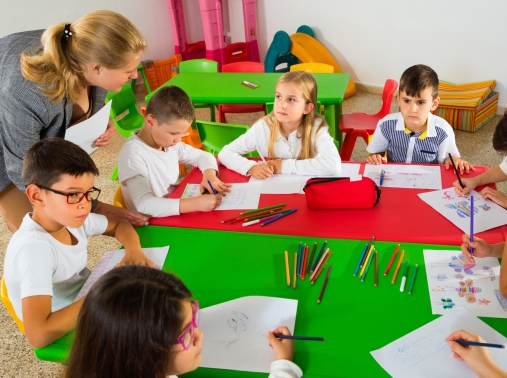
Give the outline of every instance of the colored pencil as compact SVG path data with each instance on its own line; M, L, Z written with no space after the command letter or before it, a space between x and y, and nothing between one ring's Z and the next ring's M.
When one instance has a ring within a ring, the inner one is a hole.
M408 270L409 268L410 260L407 260L406 262L404 274L402 278L400 288L400 292L403 292L404 290L407 277Z
M215 194L215 195L219 193L214 189L214 188L211 183L210 180L207 180L207 181L209 185L212 190L213 194Z
M374 249L374 245L371 245L366 258L365 258L362 269L361 269L359 277L362 278L363 275L367 264L371 256L372 252Z
M409 294L411 294L412 293L414 284L417 271L418 267L418 264L415 265L415 266L413 275L410 286L408 293Z
M325 341L325 338L323 337L314 337L300 336L288 335L274 334L275 337L279 339L288 339L297 340L316 341Z
M366 243L362 253L357 265L353 274L353 276L356 276L358 271L359 271L360 265L362 261L364 256L366 253L368 247L368 243L367 245Z
M381 170L381 172L379 182L379 186L382 186L385 174L385 170Z
M302 251L302 242L300 242L297 255L298 256L297 263L297 275L300 275L300 266Z
M319 268L322 264L325 259L325 258L329 252L329 248L327 248L323 255L321 257L319 261L318 261L316 266L312 274L311 279L312 280L316 273Z
M255 224L262 222L260 221L262 220L259 219L255 220L243 223L242 224L243 227L249 226Z
M453 340L456 342L461 345L477 346L482 347L501 348L505 348L505 346L501 344L497 344L487 343L476 342L460 340Z
M261 214L250 217L245 219L245 220L249 221L257 219L260 219L267 216L276 215L280 215L288 212L291 210L282 210L278 211L274 211L270 213L266 214Z
M238 215L236 217L220 221L222 222L220 223L225 223L238 221L246 219L255 215ZM259 212L257 215L267 214L272 213L275 211L281 210L283 208L281 207L277 208L275 208L270 210L262 211L264 212Z
M399 258L392 281L391 283L393 284L395 283L398 272L403 258L404 256L404 250L402 250L402 251Z
M265 165L268 165L266 161L262 155L259 151L260 150L256 149L257 152Z
M267 210L279 207L283 207L287 204L283 203L281 204L279 204L265 207L256 209L243 212L240 213L241 215L250 214L258 212L265 210Z
M374 285L375 287L378 286L378 251L375 251L375 268Z
M314 263L310 272L313 272L315 269L318 262L321 258L327 244L327 240L326 242L325 240L318 255Z
M278 216L278 214L274 214L276 215L272 215L268 216L264 215L264 218L262 218L246 222L242 224L243 227L259 223L263 222L263 221L271 219Z
M374 237L372 237L368 245L367 252L365 256L364 255L362 262L361 260L360 269L364 266L367 255L370 250L371 246L372 246L374 241Z
M318 298L317 301L317 302L319 305L321 301L327 284L332 267L332 265L331 264L328 268L323 284Z
M296 273L297 267L297 253L295 253L294 258L294 266L293 283L293 288L296 289L297 275L296 277L297 271Z
M474 197L472 194L471 198L471 202L470 221L470 242L473 242L474 240L474 232L473 228L474 222ZM473 255L474 252L472 247L469 248L471 254Z
M457 177L460 185L463 188L465 188L465 186L462 181L461 179L457 168L452 157L451 153L448 154L449 157L456 174Z
M386 269L384 273L384 276L388 276L387 275L394 261L399 249L400 245L401 244L398 244L395 249L393 254Z
M369 269L370 265L372 261L373 259L374 261L374 256L373 256L376 251L373 251L371 256L366 265L366 269L365 269L364 273L361 278L361 282L364 282L366 275Z
M290 288L290 273L289 266L288 253L289 252L285 251L285 258L286 272L287 284Z
M303 244L300 257L299 273L302 279L303 279L304 275L304 255L306 248L305 249L306 245L307 244Z
M297 211L297 208L296 208L282 214L277 217L266 221L262 223L261 222L261 226L264 226L275 221L280 219L293 213Z
M323 262L320 266L313 274L313 280L311 280L311 284L313 285L316 281L320 275L326 265L332 254L332 251L329 251Z
M302 269L302 277L304 280L306 273L306 268L308 256L308 247L305 243L304 250L304 255Z
M315 242L313 247L312 250L310 257L307 263L306 272L309 274L311 272L310 268L312 267L314 254L316 250L317 244L317 242Z

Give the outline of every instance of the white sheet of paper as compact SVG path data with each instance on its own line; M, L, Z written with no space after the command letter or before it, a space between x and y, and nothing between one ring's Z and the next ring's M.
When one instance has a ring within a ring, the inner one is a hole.
M507 344L507 339L495 330L462 307L458 307L433 321L396 340L380 349L370 352L374 359L394 378L425 378L429 377L436 378L452 377L469 378L476 378L477 376L464 362L452 357L453 353L445 340L445 338L454 332L463 329L479 335L489 343ZM505 356L505 349L488 348L494 359L503 371L507 370L507 360Z
M459 197L455 192L454 188L449 188L436 191L417 194L421 199L454 224L464 232L469 234L470 230L470 196L466 197ZM478 233L490 229L507 224L507 210L489 200L484 200L480 194L473 190L470 194L474 196L474 233Z
M103 275L115 267L125 256L125 250L121 249L104 253L103 257L101 259L96 265L87 280L78 294L75 300L76 301L85 296L89 291L95 282ZM145 254L155 265L159 269L161 269L169 251L170 246L164 246L166 247L148 248L142 248Z
M99 148L93 145L93 143L96 139L106 131L109 118L112 101L111 99L104 107L91 117L71 127L66 130L65 139L78 145L88 153L91 154Z
M380 165L366 164L363 175L372 179L379 185L381 170L385 171L382 187L410 188L425 189L434 189L438 190L442 189L441 172L439 166L404 165L394 165L396 164Z
M433 314L445 314L455 306L462 306L477 316L503 318L507 318L507 314L502 307L494 291L499 289L500 264L497 258L475 258L475 264L466 260L460 251L425 250L423 251L431 305Z
M246 183L241 183L231 184L230 191L223 197L222 202L215 210L221 210L254 209L258 208L262 186L262 182L250 182ZM199 188L199 184L187 184L181 198L192 198L201 195Z
M293 334L297 309L297 300L270 297L254 296L247 296L202 309L200 313L200 329L204 334L201 367L270 373L270 364L276 359L265 335L267 331L271 331L280 326L286 325Z

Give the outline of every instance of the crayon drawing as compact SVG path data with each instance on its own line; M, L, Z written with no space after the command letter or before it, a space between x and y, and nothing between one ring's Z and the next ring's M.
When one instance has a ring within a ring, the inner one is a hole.
M417 339L410 344L402 343L396 349L395 345L393 352L393 363L405 366L416 366L430 356L445 349L450 349L445 339L451 332L447 329L439 329L434 331L429 335Z

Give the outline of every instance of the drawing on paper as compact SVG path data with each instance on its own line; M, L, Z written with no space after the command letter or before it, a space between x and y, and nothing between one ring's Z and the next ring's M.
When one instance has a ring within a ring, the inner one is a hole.
M491 209L490 205L489 207L485 202L485 204L479 205L479 207L486 211Z
M233 311L227 321L228 326L234 333L239 334L246 331L248 327L248 323L249 319L248 316L241 312L237 311Z
M447 286L443 287L438 285L431 290L434 292L457 291L459 297L461 298L465 297L468 303L475 303L477 299L474 295L482 292L482 289L479 287L473 286L473 280L469 278L464 281L459 281L459 287L453 286Z
M427 336L416 340L411 344L404 344L399 346L393 354L393 361L395 364L399 364L403 366L417 366L422 361L430 356L443 350L449 347L445 339L451 333L449 330L439 329Z
M471 213L470 204L466 201L458 201L460 202L449 204L445 204L446 207L457 210L456 211L458 216L462 218L469 218ZM478 213L479 210L474 205L474 214Z
M463 270L467 274L472 275L474 274L472 270L476 265L476 264L469 261L465 258L463 254L459 254L456 256L451 256L451 262L447 263L444 262L440 263L432 263L431 266L432 268L446 266L453 268L456 273L461 273ZM456 277L459 278L461 277Z
M444 190L442 199L450 200L454 199L454 197L451 191L445 191Z
M451 309L456 305L450 298L442 298L441 301L437 301L436 304L443 307L444 310Z

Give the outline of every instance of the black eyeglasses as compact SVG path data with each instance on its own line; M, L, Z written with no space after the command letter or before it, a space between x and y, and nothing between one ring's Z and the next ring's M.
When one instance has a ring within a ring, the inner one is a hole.
M95 187L88 191L83 193L83 192L64 193L41 185L36 184L39 188L50 191L57 194L62 195L67 197L67 204L75 204L79 203L86 197L87 201L95 200L100 196L101 190Z

